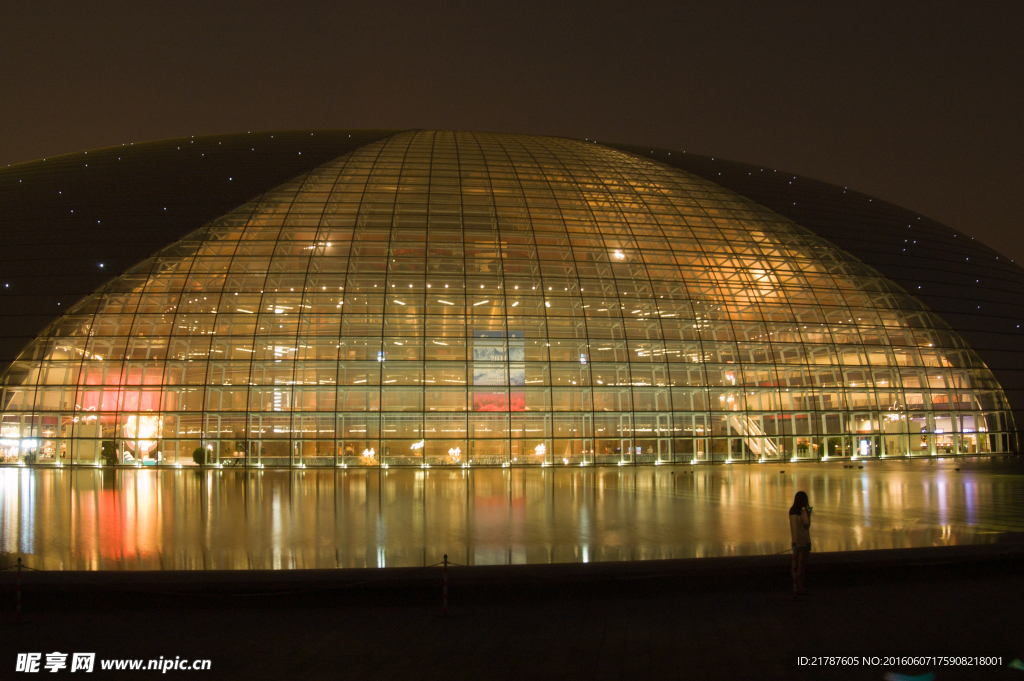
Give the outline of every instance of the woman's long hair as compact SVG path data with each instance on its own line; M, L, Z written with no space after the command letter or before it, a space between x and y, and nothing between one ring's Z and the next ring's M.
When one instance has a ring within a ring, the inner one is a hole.
M789 511L789 515L800 515L801 511L809 507L809 500L806 492L802 491L796 492L793 504Z

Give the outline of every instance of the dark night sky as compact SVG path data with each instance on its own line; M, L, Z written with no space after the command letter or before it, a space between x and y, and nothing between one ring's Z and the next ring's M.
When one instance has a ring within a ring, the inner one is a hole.
M575 3L388 2L11 2L0 3L0 165L131 141L248 130L343 127L472 129L559 135L675 148L761 164L848 186L916 210L976 237L1019 261L1024 261L1024 190L1024 2Z

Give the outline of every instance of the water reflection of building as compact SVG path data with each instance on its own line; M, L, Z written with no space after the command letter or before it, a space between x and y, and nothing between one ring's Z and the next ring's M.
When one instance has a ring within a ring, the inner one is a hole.
M1016 471L975 462L956 472L953 465L922 466L914 462L876 462L869 473L839 467L786 465L787 475L779 476L778 467L699 467L691 474L683 467L638 467L388 470L369 469L282 471L85 469L0 471L0 554L24 556L28 565L50 569L182 569L321 568L434 565L445 555L464 565L629 560L779 553L790 545L785 516L795 488L808 490L815 506L815 544L822 551L941 545L998 541L1002 533L1024 531L1020 503L1024 478Z
M1000 384L962 337L908 293L837 247L748 199L693 175L602 146L563 139L458 133L409 132L381 139L313 169L175 242L81 301L43 332L4 374L0 456L13 463L284 467L441 467L807 460L1002 453L1016 449L1012 416Z

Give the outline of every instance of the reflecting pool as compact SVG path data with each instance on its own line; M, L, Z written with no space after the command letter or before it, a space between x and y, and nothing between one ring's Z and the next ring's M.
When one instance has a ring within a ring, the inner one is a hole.
M29 566L48 569L258 569L417 566L439 563L443 554L462 564L492 564L637 560L779 553L790 547L787 511L796 490L807 490L814 508L812 536L816 552L996 542L1024 529L1024 466L1016 459L937 460L933 461L872 461L862 464L814 464L455 470L206 470L0 469L0 563L8 565L20 554Z

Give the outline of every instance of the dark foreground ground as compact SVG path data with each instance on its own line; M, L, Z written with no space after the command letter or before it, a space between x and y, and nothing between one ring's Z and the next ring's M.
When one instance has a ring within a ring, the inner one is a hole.
M933 672L936 679L1024 679L1024 672L1006 666L1015 658L1024 659L1024 543L981 546L812 555L809 598L789 601L787 556L634 563L451 569L449 618L441 618L441 568L423 569L210 573L24 573L24 623L15 624L13 572L1 572L0 678L158 678L158 672L97 671L20 674L14 672L18 652L96 652L98 659L209 658L210 671L167 671L167 678L246 679L882 679L893 673L917 675ZM995 667L886 664L885 656L1001 656L1001 664ZM798 657L851 656L857 666L799 666ZM866 666L863 657L881 657L878 665Z

